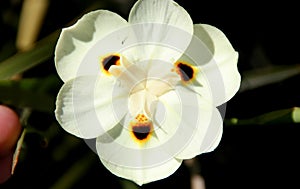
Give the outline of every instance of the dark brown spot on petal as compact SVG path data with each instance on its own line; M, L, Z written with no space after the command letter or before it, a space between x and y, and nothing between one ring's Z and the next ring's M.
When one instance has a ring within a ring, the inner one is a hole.
M118 55L113 54L115 55L110 55L105 57L101 59L101 64L102 70L105 74L110 75L109 70L111 66L116 65L120 65L120 56Z
M184 63L178 62L177 64L176 62L176 67L177 67L176 71L180 76L182 80L187 82L188 81L189 81L194 78L195 71L192 66L189 65Z
M115 55L111 55L103 59L102 63L103 65L103 67L107 72L111 66L114 65L119 65L120 57L120 56Z
M151 131L151 126L149 125L140 125L138 126L134 126L132 127L132 131L134 135L137 138L135 139L142 140L143 140L147 138Z

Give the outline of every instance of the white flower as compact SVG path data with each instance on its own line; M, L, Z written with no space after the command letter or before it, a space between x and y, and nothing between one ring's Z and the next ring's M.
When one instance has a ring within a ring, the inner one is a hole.
M214 150L221 140L222 132L222 116L216 107L228 101L237 91L240 85L240 75L237 68L238 55L222 32L213 26L202 24L193 24L189 15L185 10L172 0L138 0L130 11L128 22L115 13L104 10L93 11L85 15L73 26L63 29L57 44L55 54L55 63L58 74L64 83L57 98L55 115L61 126L68 132L78 137L86 139L96 138L96 150L104 166L116 175L132 180L139 184L147 183L167 177L177 170L183 159L189 159L197 155Z

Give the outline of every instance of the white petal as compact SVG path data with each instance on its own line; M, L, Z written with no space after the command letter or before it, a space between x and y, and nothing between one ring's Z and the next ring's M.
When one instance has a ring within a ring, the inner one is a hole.
M180 6L175 2L172 0L138 0L132 8L129 15L129 23L133 24L148 23L158 23L171 25L182 29L192 34L193 28L193 24L191 19L188 13Z
M185 50L187 47L192 37L193 33L193 23L188 13L180 6L175 2L171 0L138 0L131 10L129 17L129 22L132 26L135 33L138 44L143 44L139 46L140 53L137 54L141 57L137 58L143 60L155 59L159 59L168 62L176 61Z
M116 76L121 85L126 88L131 89L131 93L145 89L145 78L147 78L147 72L146 68L142 67L141 64L129 64L125 66L111 66L111 68L109 70L112 74Z
M128 22L115 13L103 10L97 10L89 13L85 15L74 25L70 27L63 29L58 41L55 51L55 65L58 73L62 80L65 82L75 77L76 77L81 62L90 48L92 48L94 44L112 32L124 27L128 26ZM124 39L120 38L119 40L121 41Z
M175 85L172 82L177 79L177 75L169 74L171 75L167 75L168 79L165 80L161 79L151 79L147 81L147 88L152 94L157 96L158 97L171 90L173 90ZM169 81L170 80L172 81Z
M166 154L165 153L166 157L163 156L163 152L160 150L155 150L152 148L158 147L161 143L156 137L155 133L149 133L149 137L144 141L140 141L134 137L132 131L131 127L131 123L135 118L128 113L118 124L107 132L97 138L97 142L98 154L102 158L123 166L138 167L140 166L140 162L132 161L132 156L138 156L142 151L148 155L147 159L144 159L144 164L147 164L147 166L152 166L153 164L157 164L161 162L161 160L156 157L158 154L149 152L160 152L162 161L164 161L172 157ZM119 158L121 154L122 158ZM130 154L130 156L127 155Z
M129 100L129 111L132 116L136 116L137 114L141 113L151 118L151 115L153 111L153 107L155 106L157 100L156 96L146 90L141 90L137 92L134 92L136 93L130 95Z
M196 129L184 149L177 155L176 154L176 158L183 159L189 159L194 157L202 153L204 153L212 151L217 147L220 142L222 136L223 126L223 121L221 116L218 110L215 108L207 104L202 102L199 106L199 116L198 125Z
M232 98L236 93L240 87L241 77L238 71L237 63L238 61L238 53L234 49L224 34L218 29L212 26L203 24L198 24L194 26L194 33L197 38L204 43L212 54L213 58L208 62L203 64L204 61L197 62L200 71L205 74L204 76L210 85L204 85L200 90L210 90L213 97L214 105L218 106L226 102ZM199 74L197 79L200 83L203 82L203 75ZM205 95L203 91L201 91L200 94Z
M56 118L64 130L78 137L85 138L94 138L102 134L117 124L125 114L127 110L127 90L122 90L117 88L113 79L108 77L101 77L97 76L93 77L89 76L90 77L80 77L70 80L64 84L59 93L57 98L55 114Z
M129 114L119 124L104 134L98 137L96 143L97 152L102 161L110 163L105 166L111 171L118 176L129 179L141 184L164 178L173 173L180 165L181 161L177 160L163 147L161 142L153 132L143 141L133 137L133 134L128 125L132 118ZM161 174L157 174L159 170L162 170Z
M171 91L161 96L159 99L162 103L163 108L158 108L156 120L160 129L155 130L158 140L162 143L164 143L164 147L169 154L179 159L189 159L202 153L210 151L218 145L222 132L222 118L218 110L203 98L197 94L183 87L177 87L175 91Z
M101 160L105 167L109 170L114 174L120 177L128 179L133 181L139 185L140 185L163 179L173 174L180 166L182 162L182 160L180 160L173 158L166 162L162 163L162 164L151 167L145 167L137 168L125 167L111 163L101 158ZM138 159L141 161L143 158L143 154L141 153L139 157L133 157L133 161ZM159 156L159 154L156 155Z
M126 53L126 56L130 57L130 61L132 62L147 65L145 66L150 67L153 60L158 61L159 61L163 64L167 64L174 63L183 53L187 47L189 43L191 37L187 37L190 39L178 38L183 41L182 42L178 42L178 44L171 44L172 40L174 43L174 40L170 38L161 40L157 39L141 39L142 36L135 36L138 38L136 44L138 45L129 49L135 49L129 52L125 51L124 54ZM139 35L143 35L144 31L138 31ZM180 36L180 34L179 34L175 36ZM154 44L149 44L152 43Z
M158 128L155 131L155 135L156 133L157 137L162 144L166 143L171 140L170 139L174 138L175 134L179 131L182 113L182 107L181 102L180 95L174 91L168 91L170 92L166 93L159 97L159 100L155 114L155 124ZM170 144L175 146L172 148L177 148L178 146L175 142ZM173 156L181 150L179 150L170 154Z

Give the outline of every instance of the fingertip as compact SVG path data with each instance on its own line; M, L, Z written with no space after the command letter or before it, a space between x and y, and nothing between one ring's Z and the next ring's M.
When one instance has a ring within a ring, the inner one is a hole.
M22 128L20 122L19 117L15 111L8 107L4 105L0 105L0 157L5 157L10 154L11 150L12 151L16 144L21 132Z
M13 151L10 151L12 152L7 155L3 157L0 157L0 184L4 183L5 182L11 177L11 173L13 157Z

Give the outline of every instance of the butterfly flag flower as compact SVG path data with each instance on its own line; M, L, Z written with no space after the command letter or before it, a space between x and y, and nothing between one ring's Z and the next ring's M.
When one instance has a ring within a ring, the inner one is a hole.
M105 10L96 10L85 15L72 26L63 29L57 43L55 51L55 64L57 72L64 83L57 97L55 115L58 122L64 130L78 137L85 139L94 139L96 152L104 166L115 175L131 180L140 185L168 177L179 168L183 160L192 158L202 153L210 152L218 146L222 136L224 112L220 112L216 107L224 104L234 96L239 88L241 79L237 66L238 55L224 34L218 29L212 26L204 24L194 24L186 10L172 0L138 0L132 8L127 21L115 13Z

